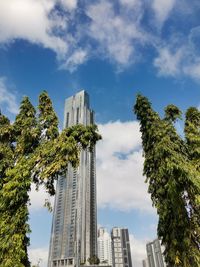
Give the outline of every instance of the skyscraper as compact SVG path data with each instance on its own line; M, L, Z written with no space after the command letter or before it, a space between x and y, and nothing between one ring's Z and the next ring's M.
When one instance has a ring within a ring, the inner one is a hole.
M112 242L113 262L113 267L132 267L131 253L130 246L128 229L124 228L114 227L112 230L111 234Z
M80 162L79 166L76 170L69 164L67 172L65 176L59 178L57 184L53 216L52 228L49 253L48 267L62 266L63 267L71 265L72 266L78 266L87 263L87 259L97 254L97 230L96 207L96 189L95 156L95 148L93 152L85 151L81 151L80 156ZM89 125L94 123L94 114L89 105L89 96L85 91L81 91L75 95L65 100L64 121L64 127L67 127L78 124Z
M110 234L107 232L105 228L102 227L98 229L98 236L97 240L98 248L98 256L101 265L107 265L112 266L112 253L111 238Z
M147 255L147 256L149 267L165 267L165 264L164 259L162 254L161 245L159 239L155 239L154 241L147 243L146 247Z
M148 263L147 259L143 259L145 260L142 260L142 266L144 267L148 267L149 266Z

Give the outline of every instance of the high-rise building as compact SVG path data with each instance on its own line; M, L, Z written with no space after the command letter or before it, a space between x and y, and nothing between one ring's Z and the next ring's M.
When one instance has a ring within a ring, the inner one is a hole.
M149 266L148 263L147 259L143 259L145 260L142 260L142 266L144 267L148 267Z
M146 247L147 255L147 256L149 267L165 267L165 264L162 252L161 245L159 239L155 239L154 241L147 243Z
M80 162L79 166L76 170L69 164L67 172L65 176L59 177L57 184L53 216L52 228L49 253L48 267L78 266L81 264L87 264L89 258L97 254L97 230L96 207L96 189L95 156L95 148L92 153L86 150L80 152ZM66 98L64 113L64 128L78 124L89 125L94 123L94 114L89 105L89 96L85 91L81 91L75 95L67 99Z
M98 229L98 236L97 240L98 252L98 256L101 265L107 265L112 266L112 252L111 241L111 237L109 233L107 232L105 228L102 227Z
M112 242L113 263L113 267L132 267L131 253L130 246L128 229L116 227L115 226L112 230L111 234Z

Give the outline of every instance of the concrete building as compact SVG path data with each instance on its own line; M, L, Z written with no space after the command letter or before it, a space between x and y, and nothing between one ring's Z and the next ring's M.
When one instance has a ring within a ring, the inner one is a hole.
M98 229L97 248L98 246L98 256L101 265L107 265L112 266L112 253L111 238L110 234L107 232L105 228L102 227Z
M147 255L147 256L149 267L164 267L166 266L164 260L162 253L161 245L159 239L155 239L154 241L147 243L146 247Z
M112 230L111 234L112 244L113 262L113 267L132 267L131 253L130 246L128 229L121 228L117 227L114 227Z
M142 260L142 267L149 267L147 259L143 259L145 260Z
M88 264L87 259L97 254L97 230L96 207L96 183L95 148L93 152L85 151L81 151L80 158L80 164L77 170L70 165L68 166L68 170L65 176L59 178L57 184L53 216L52 228L49 253L48 267L69 266L78 266L81 264ZM68 127L73 125L80 124L89 125L94 123L94 114L89 105L89 95L84 91L82 91L73 96L65 100L64 121L64 127Z

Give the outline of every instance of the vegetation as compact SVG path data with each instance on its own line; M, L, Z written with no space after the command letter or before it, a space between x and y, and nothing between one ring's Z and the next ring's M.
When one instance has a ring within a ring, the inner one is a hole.
M90 265L99 265L100 261L99 259L95 254L93 257L92 255L89 259L88 257L88 263L89 261Z
M29 267L30 263L28 259L27 250L29 243L29 238L30 228L28 222L29 214L28 210L29 200L29 192L31 189L31 183L35 183L38 189L41 184L45 186L47 192L51 195L55 194L54 182L58 177L58 175L65 173L69 162L73 167L77 167L79 162L79 153L81 148L91 150L97 141L101 138L97 131L97 127L93 125L86 127L82 125L78 125L65 129L60 134L58 130L58 119L53 109L51 100L46 92L42 92L39 98L39 104L37 113L28 97L24 97L21 103L19 113L16 117L14 123L10 123L9 119L0 113L0 267ZM49 202L45 204L49 207Z
M146 180L149 184L149 190L153 204L156 208L159 216L158 229L158 236L161 240L165 248L164 255L168 267L196 267L200 266L200 112L195 108L189 108L186 113L185 122L185 139L178 134L174 125L177 119L181 117L181 112L176 106L172 105L167 106L165 110L165 115L163 119L152 109L151 104L146 97L138 95L134 110L140 123L140 128L142 135L142 142L145 160L144 163L144 173L147 178Z

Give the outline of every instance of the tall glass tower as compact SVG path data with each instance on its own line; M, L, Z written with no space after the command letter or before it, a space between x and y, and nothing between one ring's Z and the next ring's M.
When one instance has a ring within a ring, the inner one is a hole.
M77 266L88 263L87 259L97 254L97 229L96 206L96 178L95 155L95 148L93 152L85 151L81 151L80 156L80 163L77 169L72 168L70 164L68 167L68 171L64 177L59 177L57 184L53 216L52 228L49 253L48 267L54 267ZM65 100L64 121L64 127L67 127L78 124L89 125L94 123L94 114L89 105L89 96L85 91L81 91L75 95Z

